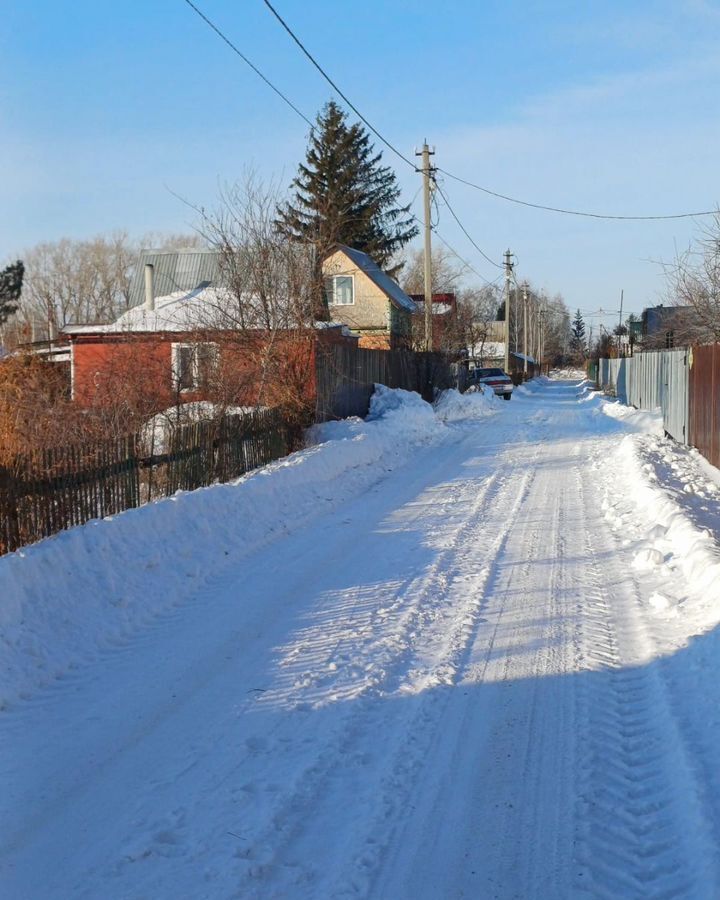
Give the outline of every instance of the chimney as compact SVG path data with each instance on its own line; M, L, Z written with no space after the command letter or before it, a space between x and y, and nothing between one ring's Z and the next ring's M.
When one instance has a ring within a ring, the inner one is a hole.
M148 311L154 311L155 307L154 292L154 283L153 278L154 272L154 268L153 264L146 263L144 267L145 285L145 301L144 308Z

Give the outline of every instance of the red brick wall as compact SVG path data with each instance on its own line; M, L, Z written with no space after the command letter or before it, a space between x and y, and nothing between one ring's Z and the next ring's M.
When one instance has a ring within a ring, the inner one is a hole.
M171 341L153 336L129 339L125 338L117 339L109 336L75 341L73 347L73 399L79 404L86 407L104 403L119 391L128 391L134 394L141 392L154 399L159 409L169 406L173 401L171 362Z
M242 336L229 333L212 336L161 334L123 336L101 335L76 337L74 341L73 399L81 406L108 405L124 395L137 407L157 411L171 407L178 399L172 384L172 344L176 342L215 341L219 348L220 379L212 397L202 392L181 392L181 402L208 399L243 405L281 405L289 402L314 404L316 388L315 356L318 343L355 345L358 339L345 337L335 328L304 335L291 333L273 336L271 350L264 336Z

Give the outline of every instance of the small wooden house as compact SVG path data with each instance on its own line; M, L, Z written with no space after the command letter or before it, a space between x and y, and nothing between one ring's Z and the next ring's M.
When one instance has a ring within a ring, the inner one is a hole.
M326 257L323 264L324 285L331 320L345 324L359 337L359 347L374 349L398 349L409 345L412 328L412 317L416 310L415 302L365 253L339 243Z

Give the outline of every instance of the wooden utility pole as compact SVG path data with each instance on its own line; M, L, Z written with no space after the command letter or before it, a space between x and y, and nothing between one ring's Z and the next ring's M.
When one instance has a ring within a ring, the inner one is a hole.
M513 265L511 261L512 254L509 248L504 255L505 281L505 312L504 335L505 346L504 365L505 372L509 374L510 364L510 352L509 348L510 340L510 284L512 273Z
M431 246L431 174L435 171L430 165L430 157L436 151L430 150L426 140L423 145L422 151L416 152L415 156L422 156L422 166L424 201L424 301L425 323L425 349L430 352L433 348L432 295L432 269Z
M621 334L622 324L623 307L624 297L624 289L621 289L620 307L619 316L618 341L618 357L620 357L621 348L622 342L622 332Z
M524 379L527 380L528 362L528 302L527 281L523 281L523 304L524 324L523 328L524 360L523 365Z

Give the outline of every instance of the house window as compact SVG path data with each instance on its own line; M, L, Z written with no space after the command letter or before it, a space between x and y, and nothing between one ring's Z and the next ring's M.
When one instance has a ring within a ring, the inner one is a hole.
M353 276L334 276L325 279L325 289L328 305L354 305L354 281Z
M217 345L210 343L172 344L172 362L174 387L181 392L204 389L208 387L217 366Z
M666 332L665 339L665 343L666 349L674 349L674 331L670 330Z

